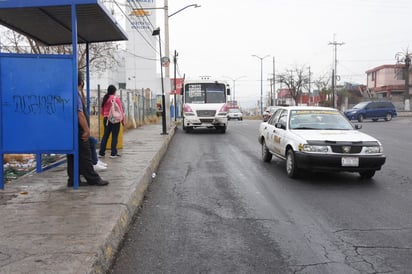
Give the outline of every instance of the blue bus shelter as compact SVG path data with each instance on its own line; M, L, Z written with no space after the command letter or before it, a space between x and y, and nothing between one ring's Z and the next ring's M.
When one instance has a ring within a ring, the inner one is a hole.
M72 45L72 54L30 54L4 53L0 46L0 162L1 166L0 179L0 189L4 189L3 162L4 154L25 153L40 155L49 154L74 154L74 189L79 187L77 96L78 50L78 44L85 43L88 54L89 43L127 40L127 36L102 3L98 0L0 0L0 24L42 43L47 46L64 45ZM89 59L87 61L87 81L89 81ZM41 171L41 164L37 161L37 171ZM91 93L87 82L87 97Z

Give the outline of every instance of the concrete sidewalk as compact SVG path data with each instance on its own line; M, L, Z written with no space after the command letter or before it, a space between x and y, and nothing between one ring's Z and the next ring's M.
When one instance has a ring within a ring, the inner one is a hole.
M139 206L143 200L144 193L152 179L152 173L156 171L161 160L175 132L175 128L170 129L168 135L161 135L162 129L161 125L150 125L125 132L123 140L124 148L118 152L123 156L114 160L107 157L103 160L109 165L108 170L98 173L111 184L101 187L93 186L80 187L76 190L67 187L66 165L38 174L27 176L5 186L5 190L0 190L0 273L105 273L111 264L118 246Z

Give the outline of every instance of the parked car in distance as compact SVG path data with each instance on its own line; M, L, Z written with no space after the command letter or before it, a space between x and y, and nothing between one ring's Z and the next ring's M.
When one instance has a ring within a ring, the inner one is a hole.
M344 111L345 116L350 120L356 120L362 123L366 119L372 119L372 121L378 121L378 119L383 119L387 121L393 120L392 118L397 116L397 112L395 107L392 102L388 101L367 101L359 103L352 108Z
M263 114L263 121L265 122L269 120L269 119L272 115L280 106L268 106L265 110Z
M294 178L299 176L301 170L329 172L358 172L362 178L371 178L375 175L375 171L380 170L386 160L381 143L375 138L360 131L361 125L353 125L337 109L322 107L311 107L295 106L293 107L280 107L267 122L262 122L259 127L258 140L261 145L261 157L264 162L270 162L273 155L286 161L286 172L288 177Z
M228 120L236 119L239 120L243 120L243 115L241 111L240 110L240 109L231 108L230 110L229 108L228 115Z

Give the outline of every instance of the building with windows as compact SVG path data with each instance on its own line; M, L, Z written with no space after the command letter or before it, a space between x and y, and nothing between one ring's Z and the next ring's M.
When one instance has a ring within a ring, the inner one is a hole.
M276 97L275 101L276 105L283 106L305 105L312 106L318 106L321 101L321 96L320 96L318 91L314 90L310 93L306 92L302 93L297 99L297 102L295 102L291 95L291 91L287 88L282 88L277 90Z
M128 40L119 44L115 57L117 61L111 69L103 71L91 69L90 78L90 82L91 96L96 98L98 89L100 89L100 96L104 95L109 84L113 84L118 87L120 95L125 98L128 94L137 94L151 97L151 99L156 100L156 95L161 94L161 85L159 69L160 65L158 43L158 36L153 36L152 32L156 27L156 0L124 0L122 5L117 5L112 1L104 1L105 5L119 22L125 25Z
M371 69L366 71L367 77L367 81L366 86L368 92L372 98L382 98L390 100L398 107L403 106L404 101L405 87L405 74L404 70L405 66L404 64L390 64L388 65L382 65ZM409 71L409 79L412 79L412 73ZM409 85L409 94L411 94L411 89Z

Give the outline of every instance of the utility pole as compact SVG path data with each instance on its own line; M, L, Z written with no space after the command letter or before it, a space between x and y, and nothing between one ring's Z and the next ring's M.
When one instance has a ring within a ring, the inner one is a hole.
M274 94L276 94L276 89L275 82L276 84L275 75L275 57L273 57L273 94L271 94L271 106L275 105L274 104L273 97Z
M168 0L164 0L164 16L165 32L164 30L165 40L164 46L165 48L165 56L166 62L169 62L165 67L165 80L167 84L166 88L168 90L164 96L165 96L165 101L163 106L163 110L165 113L165 118L167 126L167 128L170 128L170 67L169 69L170 64L170 60L169 55L170 57L169 42L169 23L168 4Z
M308 81L308 85L309 101L309 106L311 102L311 68L310 66L308 67L309 73Z
M335 93L336 87L335 89L336 83L338 80L339 82L339 77L337 73L337 46L345 45L344 44L344 42L336 42L335 35L334 36L334 40L333 42L329 42L329 46L330 45L334 46L334 64L333 77L336 79L332 79L332 83L333 99L333 107L336 108L336 98Z
M409 78L410 72L409 72L411 61L410 55L408 52L405 57L405 94L404 98L405 102L405 109L406 111L410 111L410 102L409 85L410 80Z
M169 18L182 11L186 9L186 8L193 7L197 8L201 6L200 5L194 4L188 5L173 13L169 15L169 11L168 0L164 0L164 21L165 27L164 25L165 33L164 35L165 37L164 45L165 49L165 59L170 63L169 37ZM165 78L167 85L168 91L166 94L166 104L163 109L168 109L168 110L165 115L166 115L167 127L170 128L170 84L171 86L170 79L170 70L169 63L165 68ZM176 120L176 112L175 114L175 122ZM176 101L175 104L176 106Z
M332 98L333 108L335 108L335 79L336 79L335 75L335 71L333 68L332 73Z

